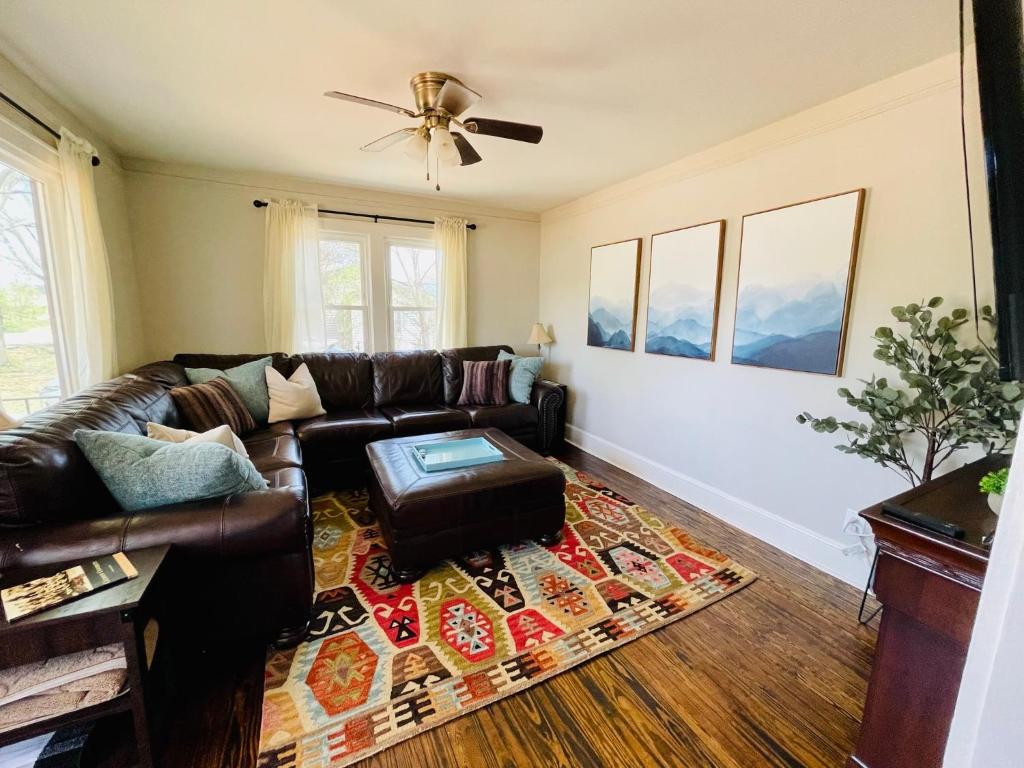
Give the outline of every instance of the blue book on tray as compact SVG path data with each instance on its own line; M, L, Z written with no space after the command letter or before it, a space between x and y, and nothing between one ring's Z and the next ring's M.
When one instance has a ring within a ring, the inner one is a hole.
M503 459L501 452L484 437L471 438L415 444L409 449L422 469L428 472L457 469L499 461Z

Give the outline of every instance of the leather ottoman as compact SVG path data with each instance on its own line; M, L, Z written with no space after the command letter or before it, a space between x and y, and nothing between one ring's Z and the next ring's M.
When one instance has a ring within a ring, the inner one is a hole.
M397 579L402 582L416 581L435 562L470 551L531 538L546 546L558 542L565 519L564 476L559 468L497 429L474 429L382 440L366 445L370 466L369 507L376 516L392 560ZM503 461L450 470L426 472L411 454L412 445L479 436L484 437L502 453Z

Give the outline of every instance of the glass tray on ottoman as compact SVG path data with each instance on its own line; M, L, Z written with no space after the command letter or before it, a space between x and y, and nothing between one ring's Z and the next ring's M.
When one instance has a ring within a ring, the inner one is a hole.
M413 445L410 450L420 467L425 471L430 472L463 468L503 460L502 453L484 437L472 438L433 442Z

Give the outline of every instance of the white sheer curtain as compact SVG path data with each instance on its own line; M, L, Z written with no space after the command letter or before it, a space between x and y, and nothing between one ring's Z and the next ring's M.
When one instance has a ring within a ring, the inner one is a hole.
M265 336L269 351L296 353L325 350L326 334L321 292L319 258L319 220L316 205L294 200L271 201L266 209L264 279Z
M108 257L100 221L94 185L92 159L95 150L92 146L63 127L57 148L64 195L65 247L55 247L52 259L61 339L60 350L63 357L67 389L71 394L89 385L116 375L116 354L112 292Z
M466 220L458 217L443 217L435 220L434 229L435 248L438 256L441 271L440 278L438 324L438 344L441 349L468 345L468 269Z

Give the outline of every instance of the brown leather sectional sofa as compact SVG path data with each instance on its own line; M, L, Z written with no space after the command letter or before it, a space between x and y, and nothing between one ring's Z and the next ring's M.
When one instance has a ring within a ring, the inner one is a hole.
M309 498L316 492L363 483L367 464L365 445L381 438L477 427L497 427L528 446L545 453L562 437L565 395L563 386L540 379L534 386L530 405L458 406L464 360L494 360L503 345L411 353L273 355L273 366L286 376L306 362L315 380L326 414L309 420L273 424L243 438L251 459L270 484L270 489L131 513L121 510L72 440L79 427L145 434L147 420L182 427L169 388L187 384L184 367L230 368L265 355L178 354L173 361L153 363L79 393L0 434L0 569L52 563L173 543L176 566L170 580L168 612L192 631L258 636L286 644L299 640L308 621L313 595Z

